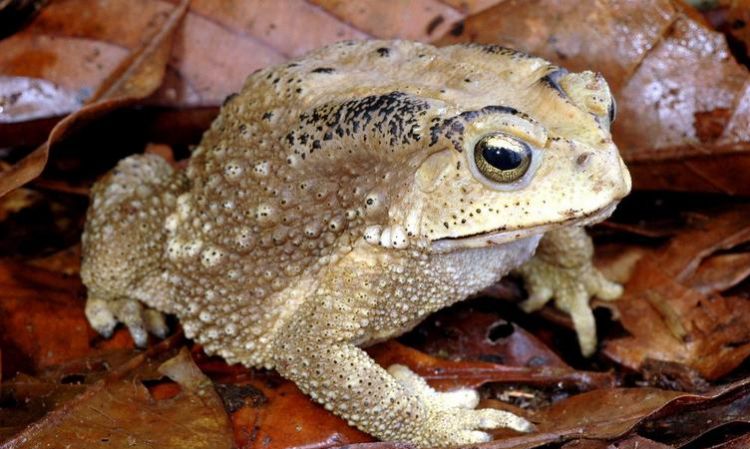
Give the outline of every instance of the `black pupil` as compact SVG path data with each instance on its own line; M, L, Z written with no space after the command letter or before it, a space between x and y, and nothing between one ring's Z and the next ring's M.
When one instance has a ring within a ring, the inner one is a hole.
M502 147L488 147L483 149L482 155L487 162L494 167L501 170L511 170L520 166L523 162L522 155L515 151Z

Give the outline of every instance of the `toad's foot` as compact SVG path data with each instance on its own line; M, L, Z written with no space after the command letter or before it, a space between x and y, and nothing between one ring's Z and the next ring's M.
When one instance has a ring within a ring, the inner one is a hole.
M424 379L403 365L393 364L387 370L408 392L417 396L430 408L438 411L435 417L439 420L447 420L451 427L455 427L454 434L457 441L461 441L465 444L491 441L491 435L478 429L493 429L505 427L524 432L533 431L534 425L523 418L506 411L491 409L473 409L479 404L479 395L475 390L464 388L448 392L438 392L428 385Z
M534 258L515 271L524 279L529 298L520 306L524 311L531 312L539 309L554 297L557 308L571 315L577 335L582 354L587 357L594 353L597 343L595 320L589 304L590 298L594 296L606 300L616 300L623 292L622 286L606 279L592 264L593 244L582 228L573 228L554 232L545 235Z
M85 313L92 327L99 333L105 337L110 337L116 325L121 322L127 326L137 347L146 347L148 332L163 339L169 331L163 314L153 309L145 308L139 301L125 298L116 300L104 300L89 297L86 302Z
M406 366L398 364L392 364L387 370L407 391L421 397L424 402L442 408L474 409L479 404L479 395L475 390L467 388L460 389L448 392L438 392L428 385L424 379L412 371Z

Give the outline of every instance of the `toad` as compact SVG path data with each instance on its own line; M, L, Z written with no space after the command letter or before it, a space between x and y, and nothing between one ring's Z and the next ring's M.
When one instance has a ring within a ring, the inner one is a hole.
M229 362L277 370L327 409L380 439L407 441L421 447L450 446L489 440L486 430L504 426L525 432L533 427L527 420L503 410L475 409L479 397L473 389L438 393L405 366L380 367L360 347L403 334L432 312L452 304L492 284L513 270L524 279L530 295L522 307L531 312L553 299L558 307L571 315L583 354L594 352L597 338L589 298L615 299L622 287L606 280L591 264L592 244L582 227L605 219L631 188L629 175L610 134L615 102L603 77L592 72L570 73L544 60L498 46L460 45L441 48L405 41L341 42L286 64L261 70L249 76L240 92L229 98L181 171L154 155L129 156L94 186L83 239L82 278L88 290L86 313L94 329L108 336L119 321L128 326L137 344L144 345L149 332L161 337L168 332L162 313L177 315L186 335Z

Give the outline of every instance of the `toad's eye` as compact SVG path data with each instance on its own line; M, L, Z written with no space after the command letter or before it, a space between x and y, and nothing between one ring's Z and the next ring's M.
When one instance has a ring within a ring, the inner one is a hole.
M528 144L503 134L490 134L481 138L474 147L474 160L478 171L490 180L497 183L510 183L518 180L526 173L530 166L532 157L532 152Z
M610 103L608 111L608 114L610 125L614 122L617 114L617 107L616 102L614 96L610 97Z

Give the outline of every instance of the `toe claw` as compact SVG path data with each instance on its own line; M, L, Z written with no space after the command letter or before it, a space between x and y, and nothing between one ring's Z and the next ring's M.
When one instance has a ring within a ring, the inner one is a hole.
M520 303L519 306L523 311L527 313L531 313L541 309L543 307L551 300L552 296L552 291L548 289L546 289L539 291L533 291L526 300Z
M145 329L140 325L127 325L129 331L136 347L141 348L146 347L147 343L148 335Z

